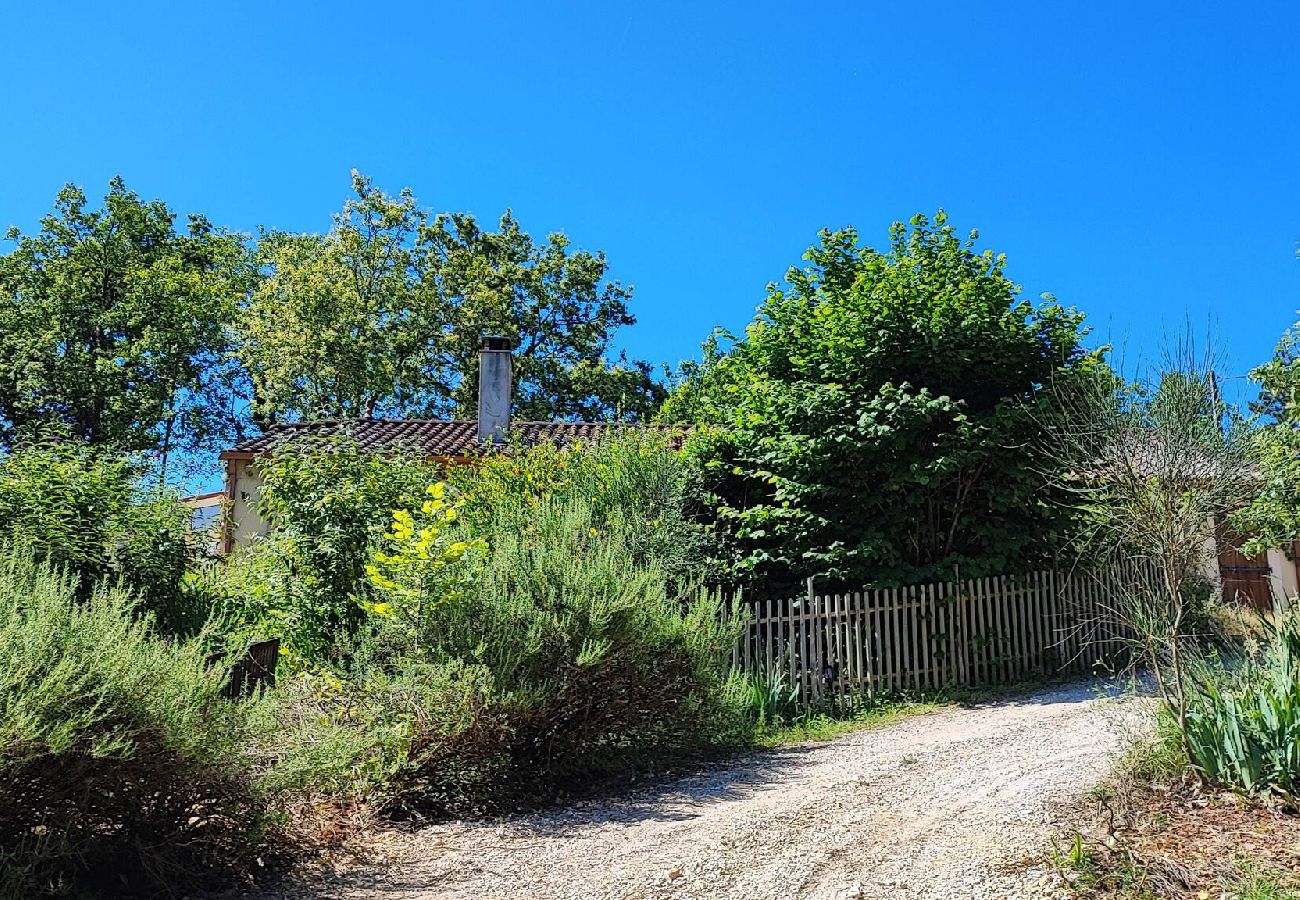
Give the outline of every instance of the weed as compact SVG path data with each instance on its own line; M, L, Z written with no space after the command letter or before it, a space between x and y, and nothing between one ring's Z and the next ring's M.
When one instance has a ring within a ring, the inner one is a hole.
M1300 892L1284 884L1274 875L1266 871L1260 866L1243 857L1239 857L1234 861L1239 874L1229 879L1226 886L1238 900L1300 900Z
M1081 833L1075 832L1067 845L1063 847L1057 838L1052 838L1049 853L1049 857L1057 868L1075 873L1081 876L1086 874L1091 875L1095 869L1095 862L1092 855L1086 845Z

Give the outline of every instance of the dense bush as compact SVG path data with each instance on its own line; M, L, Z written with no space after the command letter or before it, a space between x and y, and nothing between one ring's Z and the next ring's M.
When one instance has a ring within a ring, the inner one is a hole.
M155 636L130 595L120 589L97 588L85 595L72 576L54 572L22 551L6 550L0 557L0 896L18 897L95 891L132 897L179 892L217 871L240 867L255 852L264 814L252 788L244 752L253 707L236 705L221 696L225 670L209 664L199 643L166 641Z
M0 457L0 539L23 543L35 554L74 575L82 595L88 595L101 580L119 582L139 595L144 609L153 614L160 629L168 633L194 633L206 620L208 611L197 596L181 588L189 557L187 538L188 511L170 494L142 486L140 469L130 458L75 442L30 445Z
M546 498L559 502L578 499L590 504L592 515L601 520L614 517L628 525L628 551L638 561L656 561L674 581L692 581L704 575L708 553L708 532L694 520L692 506L696 491L696 471L672 445L672 437L661 433L630 430L616 438L561 447L549 443L481 457L470 466L451 467L446 478L460 497L465 524L472 533L524 523Z
M744 335L709 341L703 363L690 367L660 415L717 427L697 430L688 449L701 460L729 551L718 561L761 593L782 596L811 574L851 583L911 583L951 577L955 565L968 577L1030 567L1050 558L1068 521L1036 448L1058 411L1051 384L1061 385L1098 364L1100 355L1083 347L1083 316L1049 298L1031 305L1006 276L1004 258L958 235L941 211L932 221L921 215L891 228L889 247L882 252L861 245L854 230L826 231L805 256L807 267L789 269L783 286L774 283Z
M394 511L415 504L435 475L435 468L422 460L400 454L383 456L362 452L355 444L345 440L315 442L285 448L258 464L263 479L258 501L259 513L270 526L270 533L239 554L206 585L207 591L216 593L234 625L265 636L279 636L293 658L305 665L315 665L346 654L373 592L365 568Z
M662 438L634 434L611 442L561 449L547 445L491 454L444 474L417 459L369 457L344 443L289 451L267 464L262 503L274 531L220 571L190 577L195 593L215 596L225 607L226 644L241 647L247 631L281 635L295 658L273 693L250 706L247 744L259 794L291 807L297 797L316 809L360 802L397 815L433 815L525 806L592 789L610 779L744 741L754 728L727 668L738 626L723 614L720 598L699 588L701 535L687 517L688 478L683 462Z
M332 740L334 764L321 767L318 776L368 792L393 809L429 813L506 807L546 801L633 771L709 750L739 739L743 727L737 695L724 682L737 627L723 616L718 600L684 577L693 567L688 541L674 541L664 523L682 523L677 493L681 478L663 444L636 438L599 447L518 450L430 486L412 509L398 510L373 564L374 595L347 668L298 680L292 716L297 723L329 719L339 732Z

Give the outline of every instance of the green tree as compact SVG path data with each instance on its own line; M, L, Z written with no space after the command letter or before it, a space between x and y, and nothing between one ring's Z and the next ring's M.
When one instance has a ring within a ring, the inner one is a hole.
M181 583L191 557L187 531L188 510L166 491L141 484L141 467L128 457L66 440L59 444L27 445L16 451L0 455L0 543L19 545L76 580L81 597L88 597L103 584L119 584L135 593L160 630L169 634L193 633L204 625L208 613L201 600L186 593Z
M662 415L719 426L703 429L690 440L719 518L721 541L736 572L751 577L761 592L788 591L796 580L815 574L854 584L904 582L951 576L955 566L970 577L1021 567L1051 552L1061 510L1046 493L1047 479L1036 469L1035 444L1054 409L1048 385L1099 363L1099 354L1082 348L1083 317L1047 296L1036 306L1018 298L1019 288L1004 276L1005 257L974 249L975 233L962 241L941 211L932 222L922 215L892 227L887 252L860 246L856 230L826 231L805 256L809 266L788 271L786 286L774 285L741 339L721 333L706 344L704 361L688 369Z
M365 572L370 556L392 521L393 511L418 506L428 485L437 478L437 469L428 461L399 453L380 455L362 450L349 437L337 440L310 441L282 448L259 463L262 482L257 502L259 515L270 525L270 532L232 559L214 587L232 620L258 634L282 637L286 650L299 660L316 665L345 650L372 599L373 585Z
M118 178L111 182L101 210L88 210L86 195L72 184L65 187L36 235L7 232L16 249L0 258L0 441L9 445L19 438L49 430L72 435L88 443L130 450L172 450L207 446L226 438L236 418L231 407L229 356L230 322L248 284L247 253L241 237L216 229L202 216L191 216L183 232L175 228L175 216L162 201L144 202Z
M516 343L516 416L527 419L641 417L658 405L663 393L645 363L607 360L614 331L635 321L627 308L631 290L604 280L608 267L603 254L572 250L563 234L552 234L539 246L507 212L496 232L483 230L469 214L428 215L408 190L389 196L354 171L353 192L327 235L266 234L258 258L265 274L242 317L242 358L254 377L257 412L268 417L308 418L376 415L473 416L476 405L477 352L484 334L502 334Z
M1269 547L1283 547L1300 537L1300 324L1288 329L1277 346L1273 359L1252 371L1251 377L1261 384L1260 396L1252 406L1256 427L1253 437L1260 478L1259 488L1250 504L1233 516L1232 524L1237 532L1250 538L1246 550L1260 552Z

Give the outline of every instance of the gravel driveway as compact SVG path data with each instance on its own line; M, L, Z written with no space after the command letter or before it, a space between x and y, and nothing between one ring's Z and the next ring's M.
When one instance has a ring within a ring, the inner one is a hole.
M1046 690L1009 700L940 711L822 743L760 754L624 796L491 823L448 823L384 842L392 861L381 870L347 873L307 895L355 900L464 900L484 898L674 898L837 898L992 898L1053 892L1022 860L1043 850L1060 806L1078 798L1107 771L1133 701L1108 699L1108 686L1093 681Z

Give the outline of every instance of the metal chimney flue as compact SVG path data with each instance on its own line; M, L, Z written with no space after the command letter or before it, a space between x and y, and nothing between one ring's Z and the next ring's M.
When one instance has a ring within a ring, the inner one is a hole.
M478 440L482 445L507 441L512 405L512 347L505 337L489 336L484 338L480 356L478 407Z

